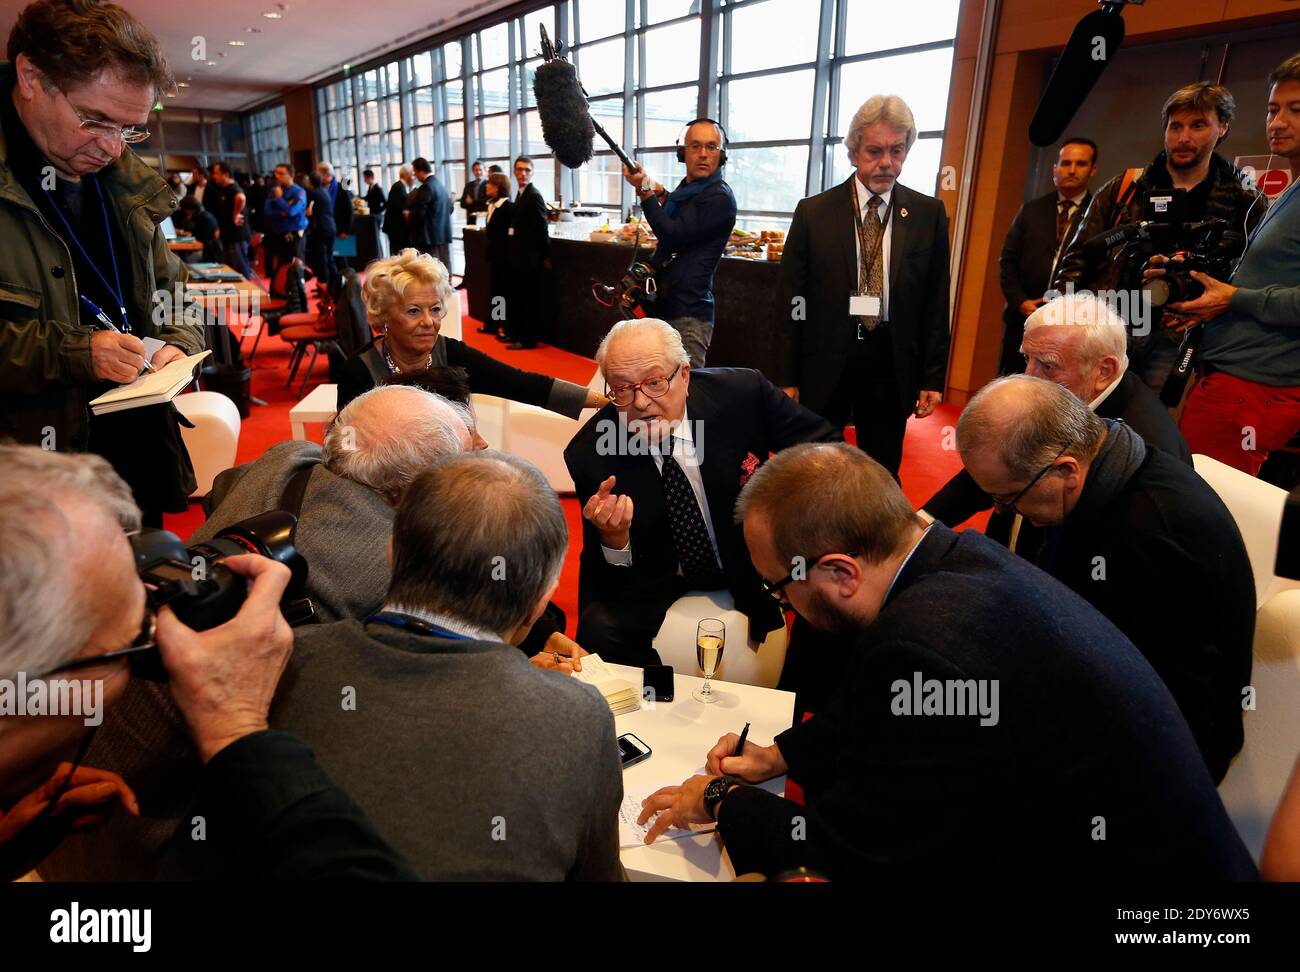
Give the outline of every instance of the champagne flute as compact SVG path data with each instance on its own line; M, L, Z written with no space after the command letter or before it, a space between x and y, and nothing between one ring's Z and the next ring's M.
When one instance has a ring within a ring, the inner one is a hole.
M705 679L702 687L693 693L693 699L708 704L718 701L718 694L712 691L710 681L715 675L721 663L725 644L725 625L719 619L707 618L700 621L697 627L697 660Z

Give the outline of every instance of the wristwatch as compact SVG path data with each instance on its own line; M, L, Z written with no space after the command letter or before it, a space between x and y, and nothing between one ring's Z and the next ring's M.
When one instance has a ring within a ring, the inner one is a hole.
M703 805L707 815L716 822L718 808L723 798L734 787L744 785L744 781L740 777L728 774L723 776L712 778L706 785L703 797Z

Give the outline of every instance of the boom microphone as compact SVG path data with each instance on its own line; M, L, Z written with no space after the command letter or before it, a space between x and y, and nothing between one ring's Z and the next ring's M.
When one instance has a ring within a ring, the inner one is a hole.
M1089 13L1076 26L1052 74L1029 127L1029 138L1036 146L1049 146L1057 142L1110 61L1121 45L1125 35L1125 25L1120 12L1127 1L1141 4L1144 0L1100 0L1104 9Z
M572 65L561 56L556 46L552 45L545 27L540 25L544 62L534 73L534 89L544 140L561 163L570 168L577 168L592 159L594 138L597 133L630 171L641 169L591 116L585 92Z

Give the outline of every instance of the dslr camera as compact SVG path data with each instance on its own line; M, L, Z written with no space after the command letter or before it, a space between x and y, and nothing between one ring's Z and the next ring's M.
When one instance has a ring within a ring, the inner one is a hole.
M145 530L131 538L138 576L146 583L148 604L154 611L168 605L180 620L197 631L214 628L232 619L239 611L247 594L247 582L224 563L229 557L255 553L289 566L292 576L281 601L281 610L291 627L315 620L314 606L306 593L308 563L293 543L297 517L276 509L233 524L208 541L188 548L175 534L162 530ZM132 657L132 673L158 681L167 679L158 654L154 651Z
M1167 253L1171 258L1169 264L1164 264L1165 275L1145 281L1141 289L1150 296L1152 309L1161 310L1168 304L1193 300L1203 295L1205 287L1191 276L1193 270L1225 282L1231 277L1244 243L1243 235L1229 230L1227 220L1209 219L1198 223L1178 224L1146 224L1147 238L1154 242L1156 252ZM1142 270L1152 267L1148 260Z

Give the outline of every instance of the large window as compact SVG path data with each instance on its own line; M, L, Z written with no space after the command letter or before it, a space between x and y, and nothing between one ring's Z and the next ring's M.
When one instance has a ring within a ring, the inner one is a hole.
M249 128L251 136L255 173L270 174L276 165L289 161L288 133L285 108L282 103L252 114L249 118Z
M587 91L594 119L661 182L674 187L685 175L674 151L684 124L701 115L719 118L729 131L727 179L738 199L741 227L777 227L787 224L797 200L847 179L850 168L843 142L855 110L873 93L896 93L910 103L920 135L904 167L903 183L933 193L939 168L960 0L912 0L901 8L855 0L563 0L458 37L438 38L425 49L386 64L369 66L316 88L321 153L356 187L361 167L373 168L382 183L391 183L400 164L424 155L456 198L475 159L510 170L513 158L522 152L534 158L534 183L550 201L626 210L636 204L614 152L597 136L593 160L575 172L557 165L543 139L531 81L541 61L540 26L562 44Z

